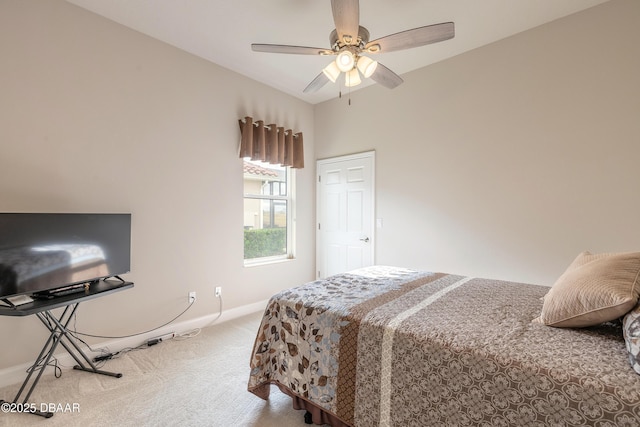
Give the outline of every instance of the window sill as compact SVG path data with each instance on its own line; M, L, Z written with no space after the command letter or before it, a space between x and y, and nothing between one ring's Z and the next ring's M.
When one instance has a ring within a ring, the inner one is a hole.
M274 264L290 262L295 261L295 257L290 256L288 257L282 257L262 258L254 260L244 260L244 267L254 267Z

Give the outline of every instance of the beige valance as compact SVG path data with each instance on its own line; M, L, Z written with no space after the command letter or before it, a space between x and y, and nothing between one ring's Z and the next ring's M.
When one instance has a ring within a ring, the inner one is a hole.
M239 119L239 124L241 132L240 158L247 158L294 168L304 168L303 136L302 132L295 133L290 129L285 130L285 128L274 124L265 125L263 120L259 120L254 123L253 117L245 117L244 121Z

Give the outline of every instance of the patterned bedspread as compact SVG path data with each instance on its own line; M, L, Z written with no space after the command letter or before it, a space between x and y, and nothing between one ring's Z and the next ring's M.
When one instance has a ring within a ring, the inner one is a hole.
M312 282L277 294L268 303L253 349L248 390L267 400L272 383L336 416L347 424L355 426L440 426L444 425L507 426L640 426L640 377L629 366L620 324L607 324L587 329L560 329L530 322L539 314L547 287L387 267L371 267Z

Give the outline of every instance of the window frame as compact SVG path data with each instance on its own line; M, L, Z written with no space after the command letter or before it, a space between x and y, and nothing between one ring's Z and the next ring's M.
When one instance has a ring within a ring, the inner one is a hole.
M286 178L286 196L278 195L270 195L247 193L244 192L244 168L243 171L243 216L244 214L244 201L248 199L253 200L265 200L269 201L274 200L282 200L286 202L286 241L287 249L285 254L279 255L252 258L248 259L244 258L244 242L243 245L243 262L245 267L255 266L280 262L295 259L295 234L294 230L295 226L295 175L292 168L288 166L283 166ZM273 166L265 162L253 161L249 159L242 160L252 163L265 163L264 167Z

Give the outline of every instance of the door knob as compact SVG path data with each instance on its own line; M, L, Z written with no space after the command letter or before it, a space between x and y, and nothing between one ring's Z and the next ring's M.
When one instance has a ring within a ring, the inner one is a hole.
M367 237L363 237L365 238L361 238L358 240L365 242L369 242L369 238Z

